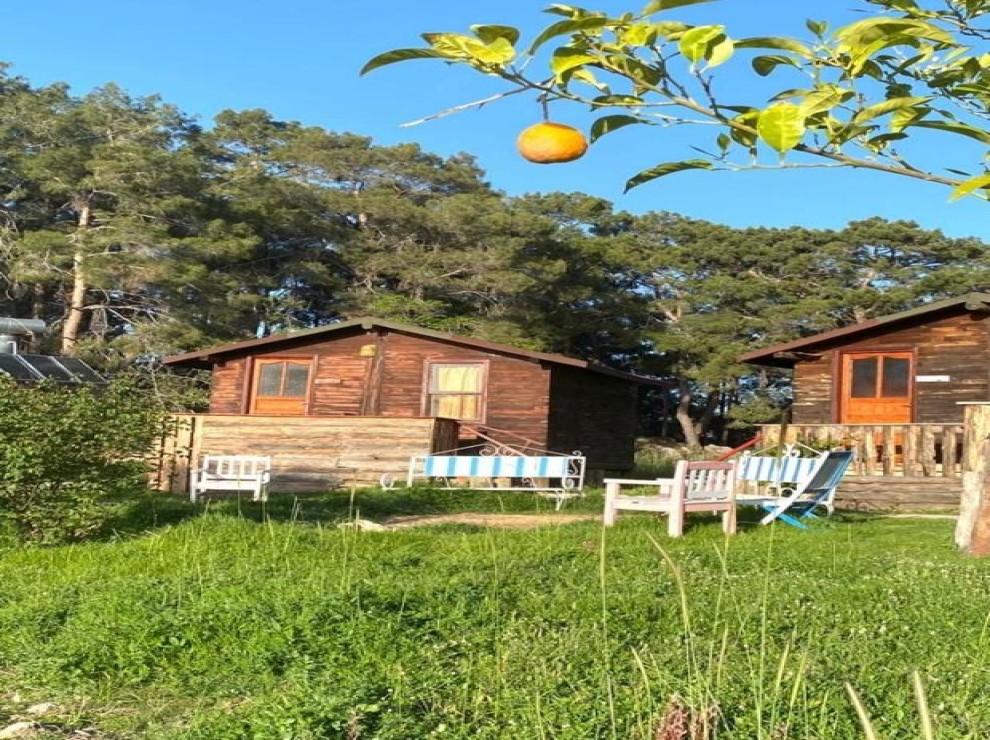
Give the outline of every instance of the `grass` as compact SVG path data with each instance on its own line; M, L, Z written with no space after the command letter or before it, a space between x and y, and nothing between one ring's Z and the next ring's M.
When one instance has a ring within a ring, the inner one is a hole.
M63 710L52 724L68 728L94 727L115 737L198 738L653 738L672 709L715 720L718 738L859 738L864 734L845 684L854 688L879 737L918 737L917 681L923 681L934 730L939 738L982 738L990 735L990 636L986 627L990 563L957 555L951 544L951 521L846 517L820 532L749 526L726 542L713 518L692 519L687 537L672 542L652 516L625 516L610 531L591 521L517 532L453 525L377 533L332 527L358 510L363 518L450 511L552 511L552 502L526 496L420 491L327 495L298 500L275 499L266 507L231 500L200 509L160 496L132 504L105 541L52 549L0 549L0 726L30 702L57 701ZM575 508L597 511L601 501L592 495Z

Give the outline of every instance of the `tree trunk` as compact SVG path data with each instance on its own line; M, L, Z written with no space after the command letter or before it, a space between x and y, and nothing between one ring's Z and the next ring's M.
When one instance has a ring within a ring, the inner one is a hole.
M82 328L84 315L85 300L88 288L85 275L85 256L82 245L79 244L73 256L72 281L72 288L62 329L62 353L69 356L75 355L77 351L78 338ZM77 206L78 218L76 235L77 240L91 224L91 209L88 201Z
M678 404L675 415L679 423L687 445L693 448L700 447L699 437L694 423L690 415L690 407L692 399L692 394L689 382L682 378L679 385L679 397Z
M960 504L960 511L955 530L955 541L958 546L971 554L979 556L990 555L990 439L990 404L965 405L964 430L964 450L962 481L963 489Z

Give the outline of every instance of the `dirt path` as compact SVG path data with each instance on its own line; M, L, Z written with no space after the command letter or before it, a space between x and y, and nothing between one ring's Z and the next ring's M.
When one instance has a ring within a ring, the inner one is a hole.
M597 520L601 516L594 514L503 514L459 513L437 515L396 517L381 523L388 529L396 529L439 524L463 524L479 526L515 529L528 529L542 526L566 524L581 521Z

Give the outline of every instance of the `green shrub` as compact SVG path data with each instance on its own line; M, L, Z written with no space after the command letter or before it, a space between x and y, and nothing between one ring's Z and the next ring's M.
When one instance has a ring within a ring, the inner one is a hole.
M115 381L106 386L63 386L52 383L20 385L5 377L0 377L0 518L21 540L48 543L80 539L96 530L110 512L103 502L106 498L133 492L146 486L149 453L164 429L165 413L129 380Z

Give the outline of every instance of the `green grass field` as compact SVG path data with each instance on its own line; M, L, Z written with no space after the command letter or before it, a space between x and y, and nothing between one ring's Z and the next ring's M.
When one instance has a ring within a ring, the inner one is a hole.
M697 714L715 716L718 738L855 738L864 736L843 685L849 681L859 692L882 738L918 738L918 717L909 676L921 671L940 738L990 737L990 638L987 628L990 563L961 557L951 545L951 521L841 517L821 532L748 526L726 543L714 518L692 519L686 538L671 542L655 517L628 515L605 534L595 521L517 531L450 525L384 532L337 530L335 523L353 514L376 520L398 514L462 511L552 511L551 503L530 496L413 491L273 500L264 515L259 505L226 500L205 513L174 499L150 498L132 505L101 542L49 549L0 549L0 727L31 702L57 701L62 713L45 720L52 729L93 728L111 738L654 738L671 695ZM591 496L564 511L599 510L601 499Z

